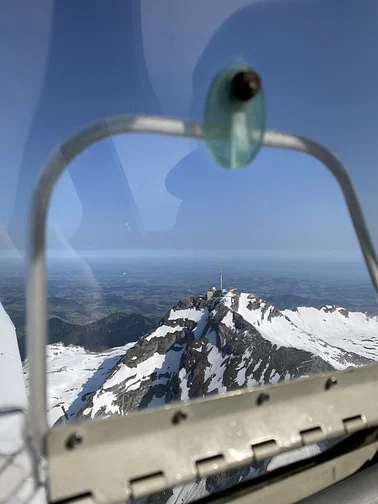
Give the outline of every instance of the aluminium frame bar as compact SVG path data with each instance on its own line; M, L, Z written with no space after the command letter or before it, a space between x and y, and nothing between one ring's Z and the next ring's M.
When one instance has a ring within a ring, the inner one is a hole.
M203 124L165 117L120 115L101 120L80 130L58 147L48 161L37 183L33 196L30 215L29 238L29 268L26 285L27 348L29 365L29 426L32 436L34 448L40 457L44 457L46 453L45 437L49 429L47 419L47 398L46 353L47 335L46 256L45 246L47 214L52 193L58 179L70 162L88 147L110 136L128 133L145 133L204 139ZM337 180L341 189L358 238L361 249L376 292L378 295L378 262L359 202L350 178L345 168L336 157L321 145L303 137L272 131L265 131L262 146L289 149L303 152L317 159L325 165ZM214 129L214 135L220 134Z

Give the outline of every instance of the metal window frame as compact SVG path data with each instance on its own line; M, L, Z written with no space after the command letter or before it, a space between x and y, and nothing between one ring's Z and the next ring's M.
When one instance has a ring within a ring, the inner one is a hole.
M82 449L68 453L61 443L72 430L71 425L49 431L47 415L46 345L47 339L46 260L45 253L46 225L49 202L57 180L71 161L89 146L110 136L128 133L146 133L204 139L202 124L164 117L121 115L104 119L82 129L57 148L47 163L34 190L30 218L29 245L29 269L26 285L27 344L29 367L29 401L28 420L35 452L42 458L48 457L49 464L54 468L54 483L51 488L54 500L64 498L65 490L61 487L69 482L63 477L60 484L57 480L57 474L63 474L80 454ZM360 388L358 408L351 405L339 385L327 398L331 397L334 405L332 417L338 428L327 426L329 402L324 400L324 378L311 378L307 380L277 385L281 393L286 393L282 415L291 410L291 416L285 416L284 436L275 435L274 445L264 446L264 457L306 444L302 434L309 428L303 416L302 423L295 422L296 414L293 406L302 390L307 390L302 411L307 416L321 389L318 402L319 412L317 425L320 429L322 438L349 432L343 422L354 419L358 428L378 424L378 414L369 410L372 406L369 396L362 392L369 383L376 391L376 381L378 377L378 365L356 370L354 376L345 371L340 373L347 395ZM342 163L330 152L319 144L303 137L272 131L265 131L262 146L300 151L317 159L324 164L336 179L341 189L375 290L378 295L378 261L358 199L350 178ZM138 448L142 454L147 422L154 424L159 416L170 414L170 407L166 407L125 417L92 422L80 428L90 431L101 432L101 443L114 448L115 438L111 431L119 433L118 443L126 441L136 447L130 436L121 433L131 429L142 444ZM243 415L254 411L251 407L256 390L233 392L214 398L192 402L182 407L188 408L201 425L204 412L219 407L224 419L228 419L227 413L229 406L236 421L243 421ZM265 428L249 432L249 447L272 439L272 433L277 432L275 420L278 405L274 404L274 415L271 410L272 401L267 408L259 409L258 424ZM193 455L186 442L183 449L182 444L174 449L174 461L178 462L181 449L183 466L185 457L192 461L186 475L179 482L189 481L201 474L207 474L208 461L204 460L204 465L198 474L193 468ZM144 480L144 489L165 488L173 483L172 476L165 471L161 477ZM164 459L167 445L154 427L156 439L154 450L159 450L160 460ZM226 457L220 465L215 461L210 461L210 466L216 465L216 472L239 465ZM191 442L200 438L203 446L207 446L207 436L198 436L198 430L187 434ZM109 498L99 491L97 498L110 503L111 487L115 479L108 473L110 484L108 488ZM126 495L135 495L135 491L125 489L125 473L121 484ZM98 448L98 437L94 434L92 450L94 454ZM130 465L128 478L133 481L133 470ZM149 465L145 457L147 476L152 474L147 469ZM253 441L253 432L258 434L258 440ZM358 377L364 377L363 389ZM222 441L217 439L218 447L222 449ZM244 399L237 407L232 403ZM246 458L252 459L253 450ZM226 424L219 432L225 432ZM113 431L112 426L116 426L121 425Z

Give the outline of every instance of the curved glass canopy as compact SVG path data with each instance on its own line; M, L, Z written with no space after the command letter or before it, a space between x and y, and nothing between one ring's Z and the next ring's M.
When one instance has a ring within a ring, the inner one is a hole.
M6 78L0 82L1 130L6 133L0 151L0 301L15 324L22 358L26 359L23 282L32 191L54 150L87 125L101 121L105 131L100 140L74 158L60 177L50 203L47 229L48 363L49 374L47 403L49 426L113 415L127 415L132 411L249 387L255 387L370 363L378 360L378 312L374 293L342 191L320 155L307 156L309 144L295 143L297 151L277 148L276 131L312 140L311 147L322 145L343 164L355 190L374 249L378 250L376 145L375 130L378 117L376 57L378 6L373 0L335 2L284 0L212 0L201 2L135 0L131 2L54 2L45 0L34 11L25 1L23 22L15 5L5 2L0 8L0 46L11 48L0 55ZM132 134L114 130L113 116L136 115L162 117L177 137L140 127ZM60 153L65 162L72 153L68 148Z
M25 226L31 191L39 170L54 147L83 126L100 118L122 113L155 114L202 121L204 117L206 94L212 80L219 71L248 63L261 76L267 103L267 128L306 136L324 145L342 161L351 176L366 216L373 241L377 244L374 207L375 155L374 129L376 76L374 72L375 3L347 1L341 14L335 3L286 1L220 2L209 12L199 4L189 10L184 1L161 10L143 1L128 7L115 2L112 8L96 4L87 16L87 6L68 2L63 6L47 2L26 30L20 25L14 29L4 26L2 32L12 49L3 63L9 68L2 90L4 131L9 139L3 146L3 176L8 182L2 185L2 250L23 250L25 246ZM137 137L133 139L114 139L112 147L99 149L91 158L63 177L50 216L56 227L50 231L52 250L65 249L64 238L81 250L95 246L102 249L126 248L134 246L129 234L125 234L125 222L142 233L155 234L157 248L164 247L163 231L173 228L185 234L191 228L190 207L194 205L195 236L201 227L207 228L209 242L202 243L204 248L218 248L219 231L210 212L200 212L205 196L211 206L222 198L232 176L233 196L228 191L227 198L239 211L240 230L249 226L251 232L235 233L228 224L225 205L219 205L219 221L229 233L222 241L222 249L284 250L306 249L306 253L327 249L352 253L356 244L336 185L324 168L317 168L312 160L287 152L262 151L251 168L235 176L221 172L209 158L201 142ZM102 186L105 196L100 199L104 217L99 219L95 232L91 230L89 215L98 200L94 195ZM105 216L114 215L114 226L111 233ZM16 111L9 107L12 97L19 104ZM274 214L276 232L268 232ZM157 35L155 19L165 34ZM10 19L17 20L17 12L9 12ZM36 56L26 58L30 47ZM305 207L300 213L295 206Z

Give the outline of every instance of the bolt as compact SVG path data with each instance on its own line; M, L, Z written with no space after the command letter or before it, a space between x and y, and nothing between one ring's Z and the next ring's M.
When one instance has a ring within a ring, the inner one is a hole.
M66 448L69 449L73 449L80 445L83 441L84 438L80 432L76 432L69 436L69 437L66 442Z
M261 405L269 400L270 398L269 394L265 393L262 393L257 397L256 402L257 405Z
M231 84L232 88L232 93L234 97L238 100L243 101L247 101L254 97L261 89L261 79L259 75L251 70L245 70L237 73L234 77Z
M328 379L325 384L325 389L328 390L333 387L337 385L337 379L334 377L332 377Z
M175 426L176 425L187 419L187 415L188 416L185 412L181 411L177 411L173 416L172 418L172 422Z

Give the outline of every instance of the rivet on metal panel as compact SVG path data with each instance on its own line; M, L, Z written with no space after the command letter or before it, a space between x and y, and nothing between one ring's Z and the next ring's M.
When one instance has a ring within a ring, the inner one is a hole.
M325 389L328 390L337 385L337 379L334 377L332 377L328 379L325 384Z
M187 413L184 413L186 412L180 410L175 413L172 418L172 422L175 426L176 425L187 419L188 417Z
M75 432L69 436L66 442L66 448L69 449L73 449L80 445L83 441L84 440L83 435L79 432Z
M271 396L267 393L262 393L257 397L256 402L257 405L261 405L268 401L269 401L270 397Z

